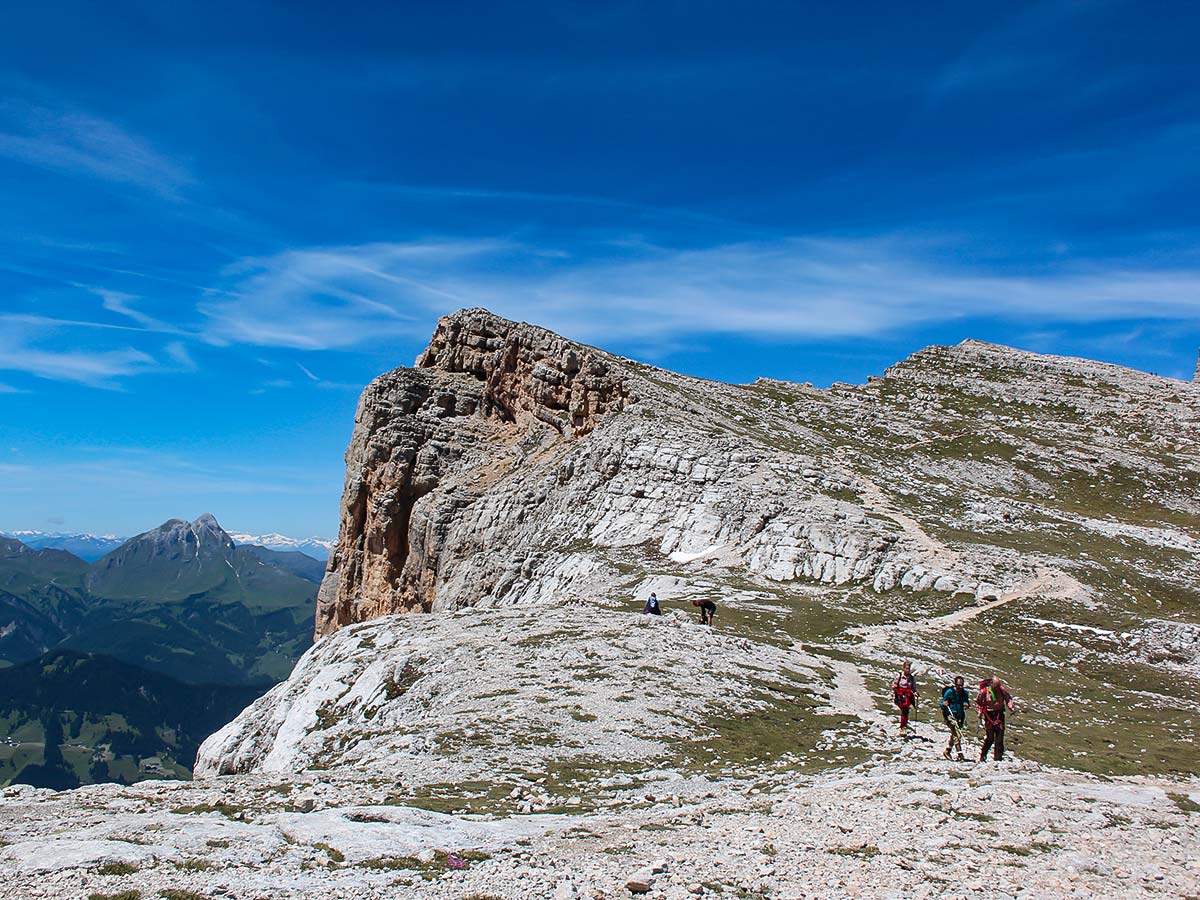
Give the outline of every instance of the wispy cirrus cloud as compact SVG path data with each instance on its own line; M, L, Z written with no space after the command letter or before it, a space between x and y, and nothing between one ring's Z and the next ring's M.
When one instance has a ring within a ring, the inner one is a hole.
M461 306L465 299L435 281L456 266L476 267L509 245L491 241L467 242L450 241L427 243L376 243L347 247L293 249L266 258L249 258L225 271L233 286L208 294L198 306L209 322L203 334L214 343L244 343L314 350L354 345L372 333L380 337L424 330L427 324L420 318L425 309Z
M140 298L133 295L91 286L71 283L71 287L80 289L92 305L99 296L104 311L124 317L129 323L87 319L90 309L76 307L80 318L21 313L0 313L0 370L16 371L47 380L60 381L119 391L125 378L157 372L194 371L197 367L186 342L197 338L194 334L143 313L133 306ZM178 339L164 341L164 336L177 335Z
M132 348L95 351L42 349L0 337L0 370L20 371L48 380L72 382L98 388L119 389L121 379L128 376L142 374L158 368L156 360L145 352Z
M133 187L171 198L194 181L185 167L158 151L148 140L129 131L113 121L73 109L56 109L15 101L0 103L0 157L76 177L85 177Z
M976 318L1033 323L1117 321L1127 319L1185 320L1200 317L1200 270L1145 267L1114 260L1064 263L1059 268L985 274L945 262L944 249L904 238L843 239L788 238L681 250L632 242L608 245L606 256L581 259L567 252L497 241L370 245L290 250L273 258L248 261L243 277L230 288L236 298L205 301L200 307L209 320L206 332L213 340L307 349L346 347L397 334L425 333L430 315L465 306L485 306L501 314L543 324L582 339L657 342L717 334L770 338L811 339L875 336L924 323Z

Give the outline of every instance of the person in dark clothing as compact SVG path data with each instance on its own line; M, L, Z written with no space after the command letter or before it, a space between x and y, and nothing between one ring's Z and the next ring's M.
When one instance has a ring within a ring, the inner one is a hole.
M643 611L643 615L660 615L662 614L659 602L655 592L651 592L644 605Z
M713 624L713 620L716 610L716 605L712 600L708 599L698 600L693 598L692 605L700 608L701 624L710 626Z
M893 694L894 702L900 711L900 729L903 734L907 730L910 709L916 709L918 693L915 678L911 672L911 663L907 661L903 663L902 670L893 682Z
M966 710L970 697L965 688L965 681L961 675L954 679L953 684L944 690L941 703L943 718L949 730L949 740L943 754L944 758L950 759L952 749L957 749L957 761L964 761L961 739L966 720Z
M989 749L993 749L995 762L1003 760L1005 731L1005 711L1015 711L1016 707L1011 695L1003 684L999 674L994 674L991 679L982 681L976 703L980 719L985 729L985 740L981 751L980 762L986 761Z

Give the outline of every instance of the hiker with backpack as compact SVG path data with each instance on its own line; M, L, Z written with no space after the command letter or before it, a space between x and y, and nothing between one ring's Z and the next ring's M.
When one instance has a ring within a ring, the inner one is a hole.
M717 608L715 602L709 599L692 599L692 605L700 608L700 616L701 624L711 626Z
M989 749L994 750L994 760L998 762L1003 760L1005 731L1005 712L1016 710L1015 702L998 674L994 674L991 678L982 680L976 702L979 719L985 729L985 739L981 752L979 762L986 761Z
M900 711L900 730L902 734L907 731L910 708L915 710L917 702L918 694L915 678L911 673L911 662L905 661L900 672L893 683L893 701Z
M953 684L945 688L942 695L941 706L943 718L949 730L949 740L943 754L944 759L950 759L952 749L957 749L957 761L966 761L962 749L962 731L966 721L966 711L970 696L965 687L965 680L961 675L953 679Z
M661 616L662 614L659 602L655 592L651 592L644 605L642 615L656 615Z

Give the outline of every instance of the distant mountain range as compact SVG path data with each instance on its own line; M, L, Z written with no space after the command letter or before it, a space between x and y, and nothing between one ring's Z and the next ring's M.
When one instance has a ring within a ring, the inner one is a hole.
M31 531L16 531L8 532L0 531L0 536L18 540L32 549L57 549L67 551L80 558L90 562L96 560L120 546L127 539L113 535L96 535L84 533L43 532Z
M87 533L24 531L0 531L0 536L17 539L32 549L61 549L89 562L93 562L125 543L129 538L112 535L96 535ZM229 535L236 544L260 546L272 550L287 552L299 552L323 562L327 560L335 541L317 537L295 538L275 533L263 535L255 535L232 531Z
M299 539L275 533L263 535L253 535L244 533L232 532L229 536L238 544L259 546L278 551L299 552L326 562L337 541L316 537Z
M91 561L62 547L79 546L89 553L119 539L86 535L24 535L35 544L43 538L60 545L36 547L16 538L0 538L0 784L12 779L53 786L71 786L78 780L187 776L198 742L270 685L287 676L299 655L311 645L315 599L325 564L294 549L273 549L234 540L209 513L193 521L175 519L113 546Z
M178 518L128 540L91 563L62 549L35 549L16 539L0 538L0 665L32 661L53 647L109 656L189 682L221 684L270 683L286 676L298 655L311 643L311 621L322 564L300 553L237 544L210 514L189 522Z

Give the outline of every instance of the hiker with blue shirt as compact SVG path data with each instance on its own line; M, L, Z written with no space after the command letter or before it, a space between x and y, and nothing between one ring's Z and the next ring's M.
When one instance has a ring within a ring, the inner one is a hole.
M655 592L651 592L644 605L642 615L662 615L658 599Z
M961 743L962 731L966 721L966 709L971 697L965 688L965 679L961 676L954 678L953 685L944 688L941 704L943 718L950 732L949 740L943 754L945 759L950 759L952 749L957 750L957 761L965 761Z

